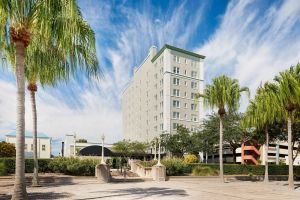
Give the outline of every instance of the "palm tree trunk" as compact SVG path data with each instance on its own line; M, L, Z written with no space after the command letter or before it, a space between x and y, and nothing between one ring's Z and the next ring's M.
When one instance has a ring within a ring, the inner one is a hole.
M265 156L264 154L265 158L265 175L264 182L267 183L269 182L268 175L268 155L269 143L269 139L268 128L266 125L265 127L266 140L265 145Z
M219 149L219 157L220 173L220 178L221 182L224 182L223 167L223 116L220 116L220 134Z
M33 173L32 186L39 186L38 170L38 166L37 149L37 115L36 104L35 95L35 91L31 90L30 93L32 106L33 124L33 150L34 168Z
M290 111L288 111L288 151L289 167L289 176L288 180L289 184L289 188L292 190L294 190L294 186L293 173L293 160L292 155L293 147L291 146L292 144L292 127L291 129L292 123L292 112Z
M27 199L27 196L25 180L25 155L24 151L25 143L25 81L24 68L25 48L24 43L20 41L16 41L16 71L17 93L17 102L16 119L16 159L15 176L14 191L11 199L21 200L19 199Z

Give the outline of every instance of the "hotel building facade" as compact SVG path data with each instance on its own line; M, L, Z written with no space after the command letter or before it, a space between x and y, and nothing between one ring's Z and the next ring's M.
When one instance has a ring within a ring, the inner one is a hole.
M166 44L157 53L157 48L153 46L149 49L149 53L140 66L134 69L133 77L131 81L123 92L122 97L123 123L123 131L125 139L135 140L139 141L150 142L153 138L165 133L176 134L176 127L180 124L192 131L196 131L199 127L204 116L203 104L202 100L196 100L195 95L203 92L204 84L203 82L204 76L203 62L205 57L201 55Z

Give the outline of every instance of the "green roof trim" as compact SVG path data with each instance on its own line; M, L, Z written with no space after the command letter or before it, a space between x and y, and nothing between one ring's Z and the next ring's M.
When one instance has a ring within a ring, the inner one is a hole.
M195 57L203 59L205 58L205 56L189 51L176 47L166 44L165 44L156 55L152 58L151 62L154 62L162 53L165 49L169 49L172 50L185 54Z

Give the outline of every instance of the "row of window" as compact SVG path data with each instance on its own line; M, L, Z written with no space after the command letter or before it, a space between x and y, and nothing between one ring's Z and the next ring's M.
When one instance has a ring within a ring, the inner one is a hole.
M180 116L180 112L173 112L173 119L181 119ZM197 115L191 115L191 116L190 120L196 122L197 122ZM188 120L188 116L189 115L185 114L183 119Z
M173 80L173 84L179 86L180 84L180 79L179 78L175 78L174 76ZM196 89L197 87L197 82L193 81L191 81L191 88ZM186 87L187 85L187 81L184 81L185 85ZM157 86L156 87L157 89Z
M173 130L176 130L177 128L180 124L176 123L173 123L173 127L172 125ZM192 126L190 130L188 127L188 129L193 132L198 130L197 129L197 128ZM187 127L186 125L183 125L186 129Z
M188 64L189 60L188 59L179 57L180 56L173 55L173 61L177 63L181 63L183 59L184 61L185 62L183 63ZM192 67L196 67L196 61L190 60L191 64Z
M180 68L178 67L173 67L173 73L178 74L180 74ZM191 71L191 77L193 78L197 78L197 71ZM187 70L184 70L184 75L187 75Z
M176 108L180 108L180 101L178 100L173 100L173 107ZM197 104L192 103L191 106L191 110L196 110L197 108ZM186 103L184 103L184 108L187 108L188 106L188 104Z
M42 145L42 151L46 151L46 145ZM25 148L24 148L26 152L28 150L28 146L29 145L25 144ZM33 144L31 144L31 151L33 151Z
M178 89L173 89L173 96L180 97L180 90ZM197 95L196 93L191 93L190 99L191 98L192 99L196 99ZM187 92L185 92L184 95L184 97L187 97Z

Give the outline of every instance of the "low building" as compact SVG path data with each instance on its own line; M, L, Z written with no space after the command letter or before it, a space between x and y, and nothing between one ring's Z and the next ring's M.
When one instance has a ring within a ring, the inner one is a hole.
M50 158L51 156L51 152L52 148L51 147L52 143L52 139L45 134L43 133L38 133L37 136L37 154L38 158ZM32 157L33 157L33 137L31 132L25 131L25 157L29 158ZM6 139L5 139L7 143L16 144L16 132L14 131L6 135Z
M279 142L275 143L270 143L269 145L268 152L268 156L266 159L265 152L265 145L261 145L260 147L256 147L251 145L246 145L248 144L243 145L239 148L236 149L236 163L249 164L259 164L263 165L265 164L265 160L268 159L268 163L272 163L276 164L283 163L287 165L288 165L288 146L287 142ZM225 144L224 143L223 150L223 159L224 163L233 163L234 158L233 157L233 153L229 146ZM207 162L210 163L214 163L219 162L219 152L218 148L216 148L213 154L211 154L207 155ZM300 156L297 156L294 161L293 165L300 165ZM296 153L298 144L295 144L294 149L294 154Z
M62 141L62 143L61 156L65 157L69 157L79 155L79 152L85 148L93 146L101 146L102 148L102 143L85 142L81 142L84 140L80 140L76 139L76 135L74 134L67 134L65 137L64 141ZM111 149L112 145L113 144L104 143L104 148L106 148L109 150Z

